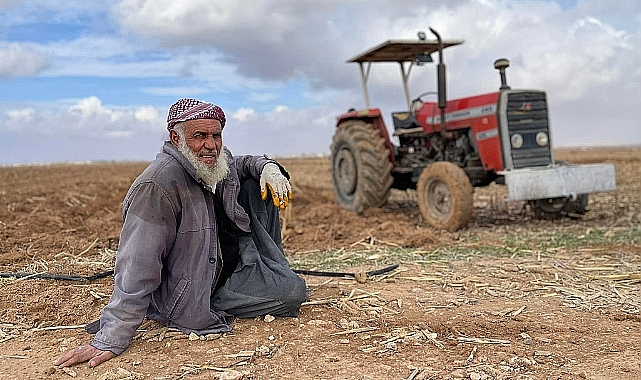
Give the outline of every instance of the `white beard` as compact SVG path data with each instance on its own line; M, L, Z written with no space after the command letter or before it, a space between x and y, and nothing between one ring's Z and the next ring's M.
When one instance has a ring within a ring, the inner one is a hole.
M187 145L184 138L180 138L178 149L192 165L196 170L198 176L209 186L215 189L216 184L223 180L229 173L228 157L226 151L222 149L212 169L200 161Z

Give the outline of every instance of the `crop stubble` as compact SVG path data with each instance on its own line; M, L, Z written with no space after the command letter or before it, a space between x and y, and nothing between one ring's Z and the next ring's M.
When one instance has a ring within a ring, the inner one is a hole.
M634 379L641 377L639 356L641 265L639 242L641 217L641 148L558 150L558 158L578 163L613 162L616 166L618 191L590 196L589 212L580 220L534 221L523 202L504 203L505 190L498 185L476 190L474 216L468 228L455 233L434 230L421 220L414 193L393 190L387 205L358 216L338 208L333 198L328 158L289 158L280 160L292 174L295 198L284 217L284 245L293 267L360 272L399 262L398 270L363 282L346 279L306 278L312 294L298 319L238 320L231 334L198 338L184 336L147 321L126 353L93 370L80 365L67 372L53 368L51 363L63 350L91 341L80 327L98 317L111 292L111 277L90 284L31 279L0 279L0 378L68 378L73 375L94 378L204 378L212 375L261 379L285 377L371 379L509 378ZM0 265L3 272L53 273L87 275L111 269L121 225L120 203L133 179L145 168L145 163L101 163L89 165L56 165L0 168Z

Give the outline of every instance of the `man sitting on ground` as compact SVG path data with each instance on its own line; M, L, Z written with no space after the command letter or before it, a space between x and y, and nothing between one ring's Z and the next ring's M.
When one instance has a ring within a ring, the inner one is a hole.
M91 368L122 353L128 346L145 316L166 326L178 328L186 334L194 333L201 335L231 331L232 317L254 317L268 314L278 316L296 316L306 296L305 282L290 269L284 254L279 225L279 210L287 207L291 194L289 175L281 165L265 156L233 156L222 143L222 133L226 120L223 110L217 105L193 99L181 99L170 107L167 120L170 140L166 142L157 157L132 184L123 202L123 223L114 271L114 290L110 301L103 310L91 344L68 351L54 362L62 368L88 361Z

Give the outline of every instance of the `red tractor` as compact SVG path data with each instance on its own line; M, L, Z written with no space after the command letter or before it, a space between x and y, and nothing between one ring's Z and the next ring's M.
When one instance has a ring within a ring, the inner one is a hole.
M331 146L331 160L334 190L340 206L358 213L370 208L385 205L391 188L417 190L419 208L425 220L435 227L453 231L467 225L473 213L473 188L488 185L493 182L507 186L509 201L528 201L537 216L551 218L565 215L574 216L585 213L589 193L616 190L614 166L610 164L572 165L555 160L545 91L536 90L513 90L507 85L505 71L509 64L508 59L499 59L493 64L500 73L501 85L499 91L447 101L445 66L443 62L443 49L461 44L463 40L442 40L439 34L430 27L437 40L427 40L424 32L418 32L419 40L389 40L348 60L359 64L362 79L366 110L351 109L338 117L337 126ZM367 81L373 62L399 62L408 110L392 113L394 136L398 138L398 145L393 144L379 108L370 108ZM437 70L437 91L424 93L412 100L409 95L408 80L412 68L432 61L431 55L437 51L439 59ZM424 96L436 94L436 101L423 101Z

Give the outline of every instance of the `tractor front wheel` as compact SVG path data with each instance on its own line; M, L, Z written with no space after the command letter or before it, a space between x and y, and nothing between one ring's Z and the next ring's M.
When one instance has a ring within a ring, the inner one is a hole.
M418 204L422 215L426 221L434 227L454 231L468 224L473 213L473 188L469 179L465 172L457 165L449 162L437 162L428 165L422 172L417 183Z
M332 176L334 189L339 205L344 208L359 213L369 208L382 206L387 201L393 180L391 175L392 165L389 159L389 151L385 140L374 126L359 120L355 120L342 123L338 126L331 145L331 154Z

